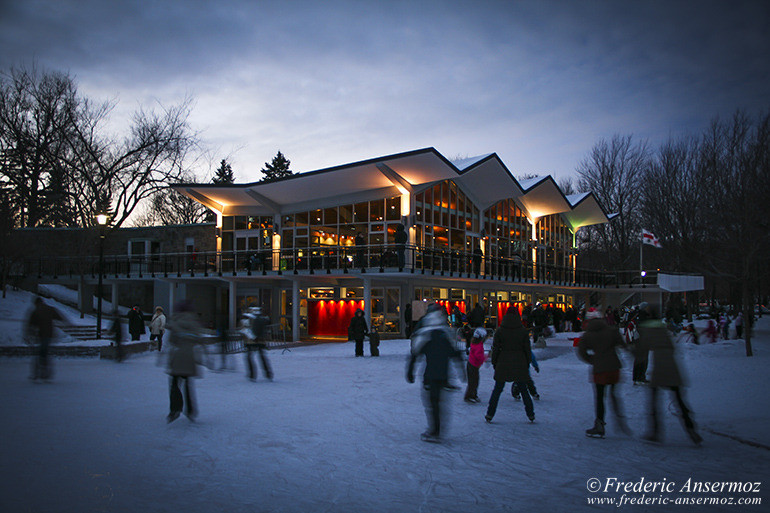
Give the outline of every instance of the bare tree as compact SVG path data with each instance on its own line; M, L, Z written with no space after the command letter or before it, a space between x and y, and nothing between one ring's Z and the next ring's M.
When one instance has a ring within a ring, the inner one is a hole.
M213 221L210 211L200 203L169 188L165 188L154 193L152 197L143 204L143 212L133 220L132 225L137 226L152 226L182 224L195 224ZM193 183L197 181L194 177L182 181L186 183Z
M634 142L631 136L623 136L615 135L610 141L602 140L596 144L587 158L581 162L577 169L579 176L578 189L593 191L599 201L609 212L620 214L609 223L587 228L589 240L604 252L606 267L629 267L635 254L634 249L639 245L641 225L639 215L641 197L639 193L643 173L649 166L650 159L646 141Z

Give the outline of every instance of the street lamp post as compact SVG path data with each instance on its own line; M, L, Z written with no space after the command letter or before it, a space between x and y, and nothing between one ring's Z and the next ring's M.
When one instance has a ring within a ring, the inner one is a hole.
M96 216L97 223L99 227L99 255L97 296L97 317L96 336L97 340L101 338L102 306L103 286L103 274L105 229L107 224L108 218L105 214L100 214Z

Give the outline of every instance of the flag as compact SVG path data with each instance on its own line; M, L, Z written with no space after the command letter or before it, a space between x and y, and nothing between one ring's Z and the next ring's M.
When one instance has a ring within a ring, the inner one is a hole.
M642 232L642 243L652 245L657 248L663 248L660 242L654 234L648 231L643 229Z

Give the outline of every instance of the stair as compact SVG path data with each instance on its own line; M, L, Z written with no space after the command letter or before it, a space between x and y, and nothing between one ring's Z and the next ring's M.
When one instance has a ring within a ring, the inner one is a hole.
M75 326L62 326L61 330L73 338L84 341L96 340L96 326L82 325ZM103 325L102 330L102 338L106 338L105 333L107 327Z

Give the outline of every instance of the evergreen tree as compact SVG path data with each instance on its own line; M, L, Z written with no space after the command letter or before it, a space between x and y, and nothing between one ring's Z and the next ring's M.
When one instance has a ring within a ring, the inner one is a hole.
M220 167L216 169L215 174L212 180L212 183L217 184L229 184L234 183L235 179L230 163L229 164L225 158L221 160Z
M290 162L279 150L270 163L265 162L265 167L260 171L266 176L260 181L265 182L273 181L293 175L293 173L289 168Z

